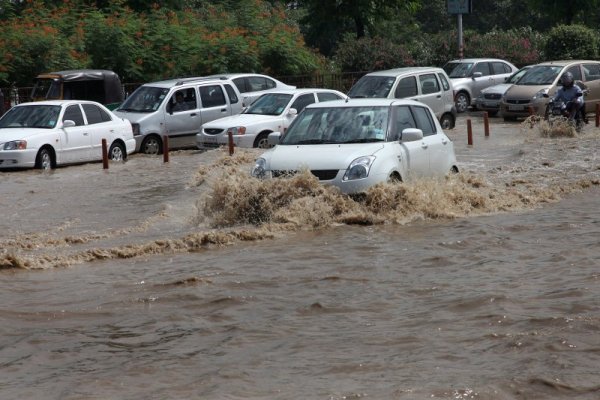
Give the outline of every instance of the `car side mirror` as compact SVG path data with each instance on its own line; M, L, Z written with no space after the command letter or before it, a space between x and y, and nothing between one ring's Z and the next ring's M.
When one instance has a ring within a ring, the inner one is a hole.
M402 135L401 136L400 141L405 142L409 142L421 140L423 139L423 132L421 129L413 128L407 128L402 131Z
M268 144L271 146L273 146L278 145L281 137L281 132L273 132L268 135Z
M474 72L472 75L472 79L478 78L483 76L482 72Z
M299 113L298 112L296 108L290 108L288 112L288 116L294 117L295 116Z
M77 125L76 124L73 120L64 120L63 123L63 128L73 127Z

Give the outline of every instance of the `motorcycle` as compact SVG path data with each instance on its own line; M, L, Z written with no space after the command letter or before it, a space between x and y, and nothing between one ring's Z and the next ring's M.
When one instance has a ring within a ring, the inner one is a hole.
M545 111L544 118L551 127L557 122L565 123L566 122L573 124L577 133L581 132L584 126L589 122L585 114L585 105L579 108L576 112L574 116L571 116L569 111L572 101L566 102L560 100L556 101L552 98L550 98ZM588 90L584 90L580 96L586 95L587 91ZM546 94L545 97L549 97Z

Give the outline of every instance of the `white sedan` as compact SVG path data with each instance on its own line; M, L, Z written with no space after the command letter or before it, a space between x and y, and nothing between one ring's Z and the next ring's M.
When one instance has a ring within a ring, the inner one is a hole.
M372 186L382 182L405 181L420 177L439 177L458 172L453 143L445 134L430 108L422 103L410 100L378 99L351 99L347 101L335 101L310 105L293 122L285 134L277 133L270 134L269 141L276 146L263 153L256 161L251 173L254 177L265 178L285 177L298 171L307 169L323 183L338 186L343 193L350 194L364 192Z
M108 150L108 158L114 161L122 161L135 150L135 142L130 121L116 116L104 106L96 102L80 100L58 100L24 103L14 106L0 118L0 168L30 168L49 169L60 165L102 160L102 139L106 139Z
M335 100L344 99L348 96L338 91L327 89L293 89L289 90L275 90L260 97L247 109L241 114L218 119L204 124L200 132L196 136L197 147L201 149L213 148L222 145L227 145L230 131L235 146L249 148L268 148L268 133L279 131L284 132L299 112L301 112L307 105L314 103Z

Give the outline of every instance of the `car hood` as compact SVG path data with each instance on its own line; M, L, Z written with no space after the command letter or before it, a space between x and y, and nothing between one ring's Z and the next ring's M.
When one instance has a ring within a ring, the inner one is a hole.
M257 114L239 114L232 116L224 117L210 122L204 125L204 128L209 128L226 129L231 127L242 126L249 126L268 123L274 121L278 121L282 118L280 115L276 116Z
M278 145L261 156L266 159L270 170L298 170L304 168L315 170L336 169L346 169L353 160L359 157L368 155L372 155L384 148L384 142L379 142L375 143L343 144L307 145Z
M155 112L147 113L136 112L120 111L113 111L113 115L114 114L118 117L123 119L128 120L132 123L139 123L147 119L155 116L156 110Z
M15 140L27 140L27 139L37 135L50 134L56 131L52 129L24 128L0 128L0 144Z
M505 97L510 98L530 99L537 93L542 90L548 90L550 86L548 85L519 85L515 84L510 87L506 92Z
M514 84L510 84L504 83L505 84L500 84L489 87L482 90L481 93L494 93L503 94Z

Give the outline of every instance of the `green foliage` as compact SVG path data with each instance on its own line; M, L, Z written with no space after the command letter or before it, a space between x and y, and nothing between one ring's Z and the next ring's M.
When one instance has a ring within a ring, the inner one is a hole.
M523 66L538 63L543 61L543 52L544 40L541 34L533 31L527 27L504 31L495 30L484 34L480 34L473 32L465 32L464 38L465 44L464 57L493 57L507 60L518 66Z
M599 41L597 36L597 32L582 25L558 25L552 29L549 33L546 44L546 57L549 59L595 59L598 55L598 51Z
M369 38L355 39L351 36L347 35L339 46L334 58L335 61L342 71L347 72L381 70L409 66L416 64L408 52L402 45L396 44L386 38L379 37Z

